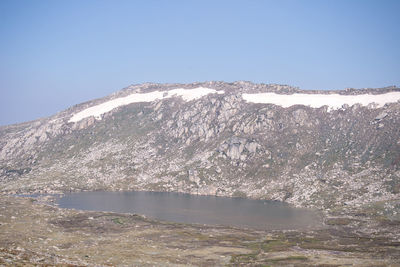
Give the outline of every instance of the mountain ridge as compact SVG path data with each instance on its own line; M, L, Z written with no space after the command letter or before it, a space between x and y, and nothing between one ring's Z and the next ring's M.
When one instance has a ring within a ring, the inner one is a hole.
M162 89L175 88L186 86L189 88L194 88L195 86L210 85L229 86L236 85L234 86L256 85L265 89L269 88L271 90L264 90L261 92L285 92L285 90L277 89L278 88L288 88L287 93L316 93L329 94L333 93L346 94L363 94L367 93L378 94L388 92L399 91L400 88L394 85L374 88L348 88L342 89L322 90L314 89L316 90L304 89L299 87L281 84L272 83L268 84L262 83L254 83L250 81L237 81L233 82L213 81L206 81L204 82L182 83L158 83L148 82L136 84L132 84L105 96L75 104L66 109L49 116L46 116L31 120L22 122L4 125L0 125L0 129L36 122L36 121L50 118L66 112L72 109L83 106L94 104L105 100L128 95L138 89L143 90L148 90L153 91L162 88Z
M395 101L379 106L373 104L363 105L357 104L330 110L323 106L316 108L303 105L284 107L279 105L254 103L244 100L242 94L268 92L289 96L298 94L319 95L379 95L400 91L396 86L377 89L351 89L339 91L306 91L290 86L256 84L248 82L205 82L186 84L156 84L150 83L129 86L106 97L79 104L49 117L20 124L0 127L0 179L1 191L11 193L56 192L87 190L139 190L172 191L214 195L237 196L285 201L297 206L314 207L321 209L344 208L355 208L379 201L397 201L400 197L400 131L400 103ZM206 87L225 93L206 94L189 102L175 95L147 102L132 103L118 107L101 115L99 119L88 117L76 122L67 122L73 115L88 108L133 94L143 94L158 91L168 91L178 88L187 89Z

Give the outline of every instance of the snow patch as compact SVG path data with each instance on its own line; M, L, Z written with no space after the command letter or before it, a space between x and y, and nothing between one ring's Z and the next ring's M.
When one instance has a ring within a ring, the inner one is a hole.
M220 94L224 94L224 91L217 91L213 89L207 88L199 87L192 89L185 89L181 88L165 91L156 91L148 93L134 93L125 97L123 97L111 100L95 106L90 107L79 112L73 115L69 122L77 122L85 118L92 116L99 120L101 119L101 115L121 106L127 105L132 103L145 102L151 102L160 99L164 99L176 96L181 97L186 101L189 101L200 98L206 95L215 93Z
M245 101L253 103L273 104L281 106L285 108L295 105L303 105L315 108L319 108L323 106L328 106L330 110L339 109L345 104L351 106L355 104L360 104L364 106L375 102L379 108L386 104L396 102L400 100L400 92L392 92L388 93L375 95L371 94L353 95L325 94L303 94L299 93L288 95L272 93L243 94L242 96Z

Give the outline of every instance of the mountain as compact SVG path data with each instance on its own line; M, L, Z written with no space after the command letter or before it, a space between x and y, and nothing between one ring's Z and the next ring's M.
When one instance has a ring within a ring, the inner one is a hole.
M148 83L130 86L109 96L77 105L50 117L20 124L0 127L0 190L5 193L48 193L85 190L144 190L184 192L198 194L245 197L285 201L296 206L311 207L328 210L364 207L373 203L391 203L392 211L400 207L400 112L400 88L388 87L376 89L348 89L341 91L309 91L285 85L261 84L240 81L232 83L212 82L185 84L160 84Z

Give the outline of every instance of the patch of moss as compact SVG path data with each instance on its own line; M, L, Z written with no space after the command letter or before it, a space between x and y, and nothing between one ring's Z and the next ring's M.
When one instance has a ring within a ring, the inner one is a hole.
M267 260L267 262L275 263L277 262L290 261L307 261L308 259L308 257L300 255L293 255L295 256L282 257L270 259Z
M207 235L204 235L200 233L185 231L177 231L178 234L186 237L190 237L192 239L196 239L202 241L207 241L212 239L213 238Z
M330 218L326 220L325 224L330 225L347 225L351 223L352 221L351 219L347 218Z
M122 225L123 223L121 218L113 218L112 220L114 223Z
M263 249L261 250L271 252L274 251L282 251L286 250L294 245L295 244L286 240L269 240L262 242L260 245L260 249Z
M251 253L249 254L240 254L232 255L230 262L231 264L248 263L253 263L257 258L258 253Z

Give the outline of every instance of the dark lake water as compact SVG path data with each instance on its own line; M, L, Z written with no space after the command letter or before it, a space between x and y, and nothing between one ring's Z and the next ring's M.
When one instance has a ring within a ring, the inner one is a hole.
M62 208L70 208L82 210L103 211L107 211L123 213L132 213L144 215L151 218L174 222L204 224L233 226L257 229L301 229L320 226L322 220L320 214L311 210L294 208L284 203L268 201L237 198L232 198L209 196L200 196L178 193L129 191L131 192L82 192L66 194L62 196L58 199L58 205Z

